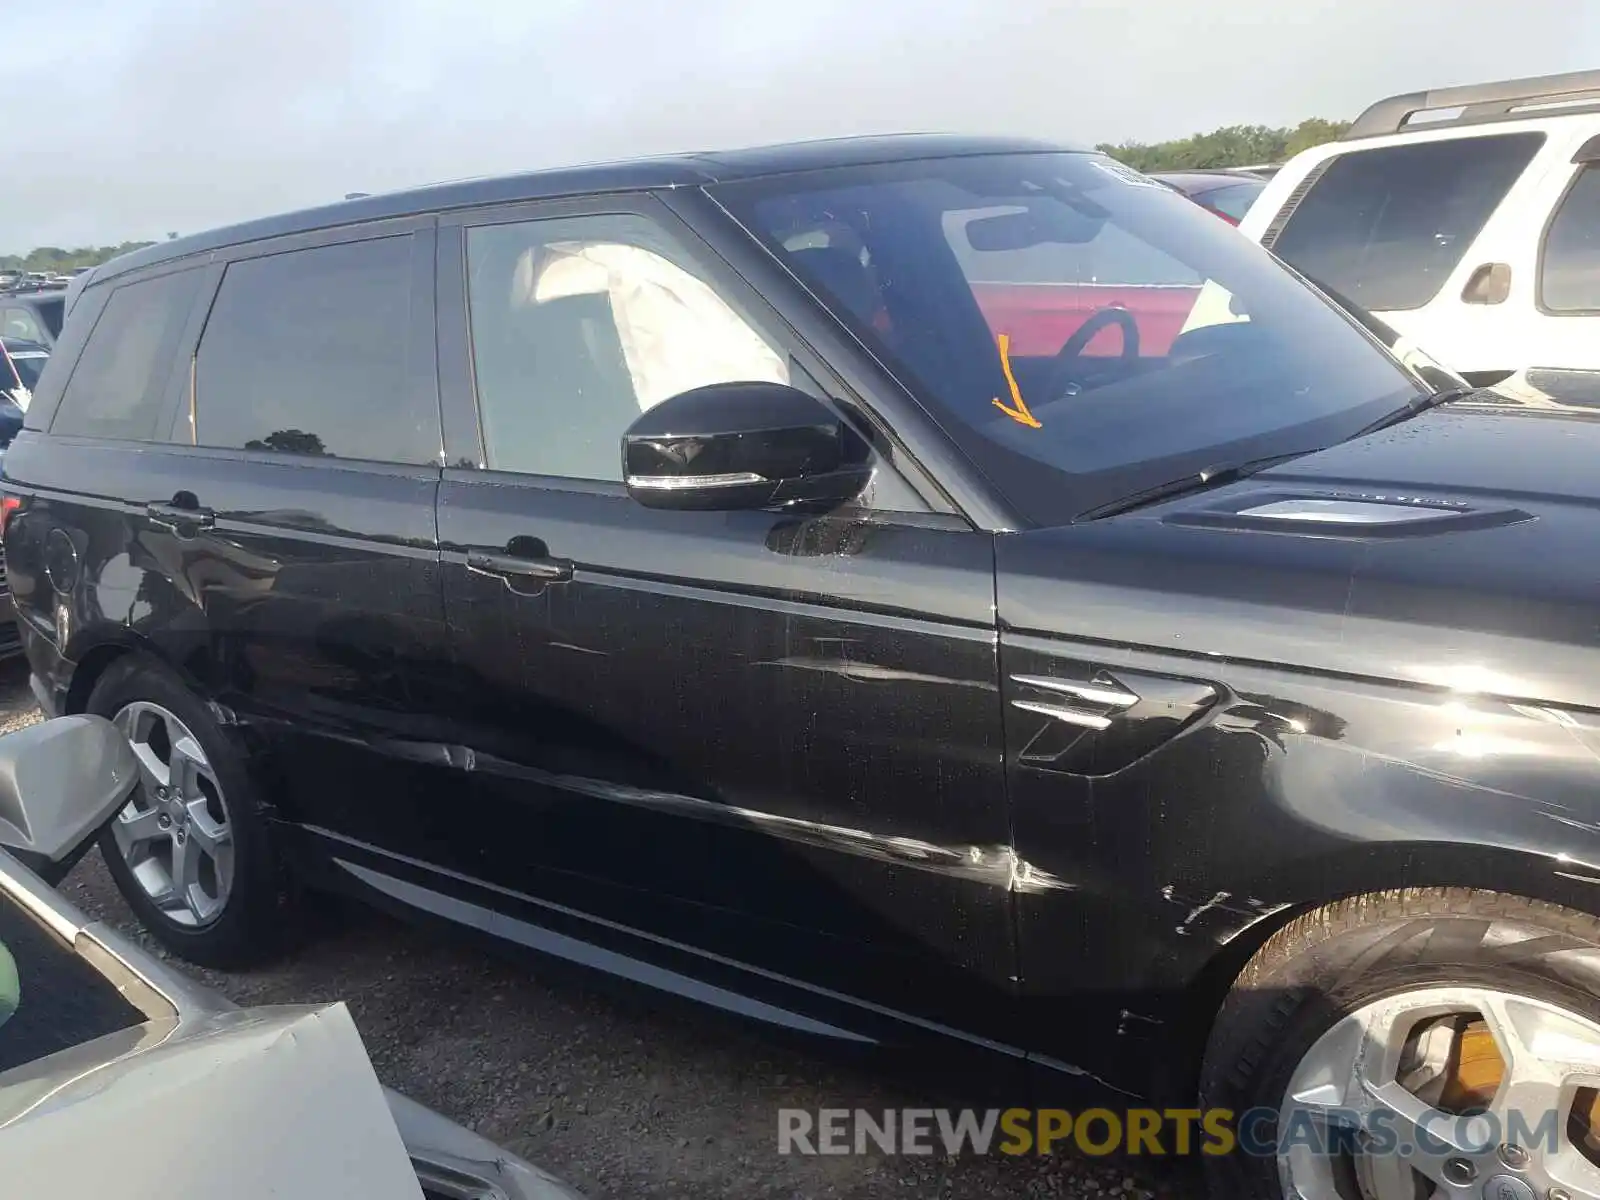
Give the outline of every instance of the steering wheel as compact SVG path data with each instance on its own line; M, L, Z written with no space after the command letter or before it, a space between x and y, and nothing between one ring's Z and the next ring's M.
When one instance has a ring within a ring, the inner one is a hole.
M1140 333L1135 319L1126 308L1114 305L1097 310L1068 338L1056 355L1049 379L1047 394L1054 399L1063 396L1072 382L1078 360L1088 345L1101 330L1115 324L1121 331L1121 361L1125 364L1137 362L1140 352Z

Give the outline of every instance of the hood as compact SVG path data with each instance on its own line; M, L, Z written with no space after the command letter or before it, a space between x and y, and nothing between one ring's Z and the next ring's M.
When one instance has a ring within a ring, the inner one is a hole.
M1478 392L1467 398L1431 411L1379 433L1280 464L1254 477L1258 484L1281 481L1406 494L1427 494L1443 499L1483 498L1600 507L1600 410L1571 406L1545 406L1490 392Z
M1000 539L1000 618L1009 628L1201 656L1265 662L1320 672L1470 691L1564 706L1600 706L1600 411L1540 408L1481 393L1364 438L1284 463L1236 484L1093 522Z

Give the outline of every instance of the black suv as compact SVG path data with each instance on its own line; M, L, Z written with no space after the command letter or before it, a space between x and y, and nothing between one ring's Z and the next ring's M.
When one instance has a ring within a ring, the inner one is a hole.
M926 137L840 141L467 182L343 204L154 246L96 270L3 462L7 553L36 693L50 712L96 711L121 724L145 768L145 788L102 838L110 870L147 926L181 956L235 964L273 951L303 890L341 888L747 1016L851 1044L926 1042L1026 1069L1245 1110L1383 1118L1411 1132L1452 1114L1548 1104L1573 1116L1552 1146L1457 1145L1396 1164L1363 1142L1215 1160L1223 1196L1399 1195L1430 1179L1584 1190L1600 1033L1599 422L1425 385L1345 311L1186 198L1101 156L1023 142Z

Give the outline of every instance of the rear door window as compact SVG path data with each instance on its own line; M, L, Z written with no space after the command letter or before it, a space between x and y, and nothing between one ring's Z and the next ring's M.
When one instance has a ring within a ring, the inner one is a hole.
M1544 141L1543 133L1520 133L1405 144L1347 153L1328 162L1269 247L1303 274L1370 310L1382 312L1421 308L1433 300Z
M413 237L401 235L286 252L232 263L225 272L196 353L192 438L202 446L416 464L437 462L442 447L438 403L426 400L426 390L410 386Z
M47 340L36 315L30 308L23 306L8 306L0 310L0 338L8 340L21 340L39 342Z
M199 290L201 273L189 270L117 287L107 302L75 366L51 426L53 433L138 441L158 440L167 384L183 330Z
M1554 216L1546 233L1541 258L1539 293L1541 305L1548 311L1556 313L1591 313L1600 311L1600 168L1589 166L1578 175Z

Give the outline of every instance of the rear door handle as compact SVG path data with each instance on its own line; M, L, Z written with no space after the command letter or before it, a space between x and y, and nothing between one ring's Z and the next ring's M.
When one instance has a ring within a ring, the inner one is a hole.
M181 526L188 527L208 528L214 525L215 515L212 509L172 504L158 504L146 505L146 515L153 523L175 530Z
M1510 295L1511 267L1506 262L1483 263L1473 271L1463 289L1461 298L1464 303L1482 305L1497 305L1505 302Z
M529 578L544 581L561 581L571 579L574 572L574 564L570 561L546 557L532 557L503 553L470 552L467 557L467 564L471 569L508 578Z

